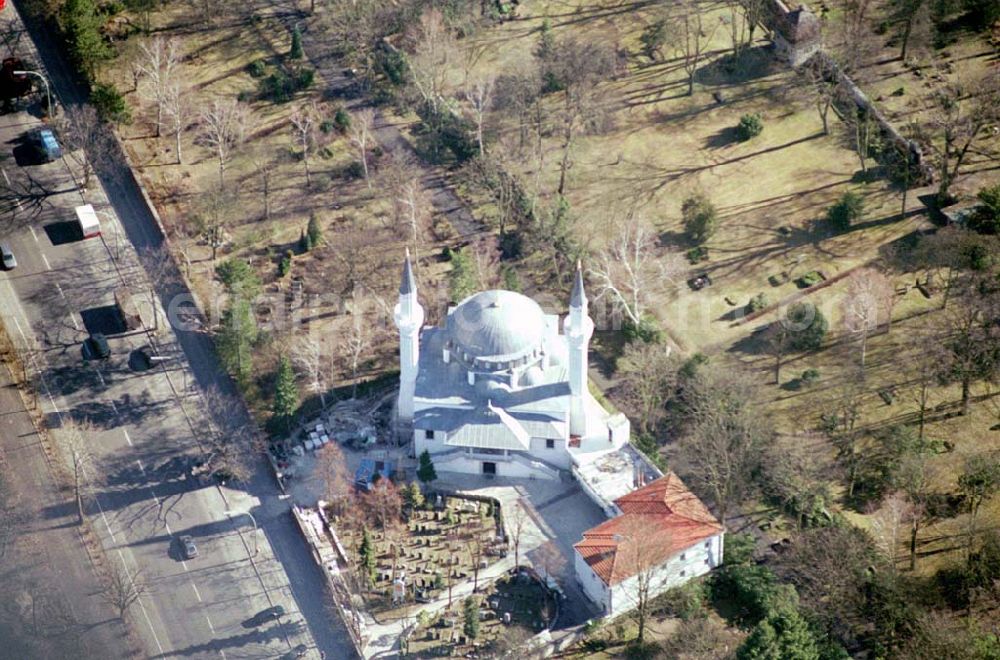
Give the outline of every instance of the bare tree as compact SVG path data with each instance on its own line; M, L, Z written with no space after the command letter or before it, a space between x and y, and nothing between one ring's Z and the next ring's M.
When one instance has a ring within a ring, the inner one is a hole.
M639 433L644 435L654 433L666 417L666 404L673 394L677 386L680 361L673 356L669 347L661 343L632 342L626 345L624 353L618 362L618 370L622 377L623 395L638 421Z
M439 9L431 7L424 10L416 27L416 33L412 38L414 43L412 55L408 58L411 83L423 102L437 113L444 100L444 88L448 75L454 68L454 62L458 56L457 41Z
M170 98L174 93L174 78L181 61L181 55L178 42L173 39L165 39L158 35L149 41L140 44L141 56L138 63L142 77L148 82L148 90L143 94L156 106L155 122L156 136L160 138L164 112Z
M349 499L353 492L353 474L348 466L342 449L335 441L323 446L316 454L316 468L324 484L324 498L334 504L337 508L338 512L342 510L345 501Z
M779 318L768 325L762 336L764 348L767 352L775 358L774 369L774 380L775 384L780 384L781 369L784 358L791 346L791 331L783 319Z
M626 518L620 532L621 540L617 544L615 550L615 566L620 568L622 574L635 580L634 588L624 590L633 607L632 618L636 621L638 643L644 642L649 618L652 613L652 601L666 585L666 581L670 573L660 570L665 559L661 553L661 549L670 545L672 532L651 529L640 517Z
M491 75L468 82L463 92L463 96L467 109L476 127L477 142L480 158L485 154L484 139L484 130L488 112L492 103L494 79Z
M307 186L311 185L311 175L309 161L311 150L315 144L319 122L321 114L316 102L312 102L298 106L293 111L290 118L296 145L300 150L305 172Z
M617 312L624 314L630 322L638 326L645 316L647 307L651 300L666 287L673 284L685 267L680 255L672 252L662 253L657 247L657 238L654 232L641 220L633 216L618 225L608 247L599 254L589 273L595 283L597 291L595 299L609 298Z
M329 366L328 362L330 355L327 350L326 342L323 341L323 337L313 333L309 333L299 336L293 344L292 353L292 360L306 378L309 390L320 397L321 405L325 410L326 404L325 394L328 387Z
M255 458L262 448L263 440L256 425L248 415L241 399L236 395L228 393L216 386L211 386L202 392L202 398L207 414L207 423L203 429L203 438L207 440L208 452L201 470L207 473L214 473L227 476L236 481L245 482L252 477L255 465Z
M373 140L371 133L374 127L375 115L373 109L365 108L352 115L349 131L349 139L358 151L358 155L362 164L364 175L369 189L371 189L371 182L369 176L368 150Z
M166 242L162 242L158 245L147 247L139 250L138 257L145 273L153 321L154 330L158 330L159 315L157 301L157 288L171 293L174 286L180 283L179 273L173 259Z
M367 78L373 73L376 51L385 44L381 41L392 29L395 17L402 9L394 3L386 3L381 0L353 0L349 2L326 2L318 18L321 26L333 42L344 44L345 60L352 68L356 69L359 77Z
M514 550L515 560L515 567L519 566L519 552L524 533L528 525L530 519L525 510L522 502L518 501L510 506L510 510L509 514L506 518L506 527L507 533Z
M67 453L72 473L74 496L79 524L83 523L85 512L85 500L91 492L92 484L93 457L90 451L90 437L96 431L92 422L86 418L72 419L64 416L62 425L58 429L57 434L60 439L60 443Z
M216 260L218 251L227 242L227 229L233 221L238 211L238 194L236 190L230 190L220 187L213 187L202 193L195 209L194 221L198 232L212 249L212 260Z
M604 132L610 127L615 105L609 102L608 96L599 92L599 83L613 76L618 68L618 58L613 48L605 41L564 38L557 41L541 63L546 78L563 89L562 106L558 113L563 141L559 182L556 194L564 195L567 175L571 165L571 151L575 140L579 134Z
M934 102L930 109L932 115L928 123L929 134L923 141L937 154L939 183L938 196L943 203L951 198L951 188L974 145L979 142L995 141L995 134L989 128L1000 119L1000 72L992 71L974 84L967 87L957 83L948 84L939 89L933 98Z
M130 570L123 562L116 563L110 571L107 582L101 594L104 601L116 609L119 618L124 620L125 615L132 605L149 592L149 588L144 579L140 569Z
M825 418L828 422L826 430L838 452L838 459L846 469L847 483L847 498L853 497L860 463L859 448L860 431L858 426L861 416L863 393L862 380L860 376L848 375L841 386L832 396L833 401L831 407L826 413Z
M882 323L887 321L891 313L891 306L894 299L895 292L887 277L873 268L865 268L853 272L848 279L847 296L843 299L842 308L845 325L849 333L857 337L859 342L861 372L863 377L866 364L868 338Z
M918 538L923 525L932 519L934 512L931 502L935 495L935 485L941 476L939 468L929 460L928 452L910 452L901 460L894 477L895 484L906 497L910 505L908 520L910 524L909 547L909 570L915 570L917 555Z
M250 123L251 117L248 108L234 99L214 99L210 105L202 110L200 114L201 121L199 139L201 143L213 151L218 162L220 189L225 187L225 168L235 153L243 144L251 131Z
M352 398L357 397L358 377L359 367L373 341L373 329L371 319L367 318L363 309L359 309L359 305L351 314L351 324L341 336L340 347L341 355L349 371L352 382Z
M669 35L666 40L677 57L681 59L682 66L687 75L687 93L690 97L693 93L695 74L702 61L707 47L721 23L715 22L709 26L704 25L704 12L698 0L680 0L667 8L667 29Z
M870 518L870 527L871 533L877 547L884 557L891 571L895 572L899 549L905 534L904 528L910 525L910 519L915 513L913 505L903 493L895 492L886 496L879 507Z
M165 117L165 125L173 137L176 162L179 165L183 164L183 150L182 140L183 132L187 125L191 112L191 99L183 93L178 83L172 83L166 87L162 101L162 110Z
M473 592L478 591L478 579L482 562L486 555L486 550L489 545L490 539L485 537L481 528L472 529L466 546L472 562L473 582Z
M94 107L88 104L68 107L62 118L62 134L66 145L71 151L80 153L69 153L70 157L82 167L82 188L88 187L95 168L108 162L115 150L113 138L102 124Z
M269 221L271 217L271 196L273 179L278 162L275 157L274 150L265 144L261 144L256 148L252 150L250 158L254 171L260 182L260 191L262 196L264 219Z
M754 476L761 463L764 450L773 435L769 421L754 400L755 385L745 373L729 371L724 373L702 368L691 384L690 401L691 429L680 442L678 459L684 468L684 475L695 489L707 494L714 504L719 518L724 525L731 508L739 504L756 487Z

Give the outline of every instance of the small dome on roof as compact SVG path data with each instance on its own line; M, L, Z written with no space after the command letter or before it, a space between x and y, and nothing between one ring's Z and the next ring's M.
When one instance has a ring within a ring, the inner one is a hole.
M467 358L488 369L501 370L511 367L510 363L532 355L541 350L545 329L545 316L539 305L533 300L519 293L502 290L492 290L474 294L462 301L447 318L447 333L454 346L464 353Z

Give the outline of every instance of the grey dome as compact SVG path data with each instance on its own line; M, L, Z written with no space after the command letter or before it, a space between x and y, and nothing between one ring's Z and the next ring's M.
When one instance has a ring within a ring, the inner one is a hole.
M452 345L464 360L473 361L479 366L495 370L517 366L542 349L542 344L545 328L545 315L535 301L521 294L503 290L491 290L472 295L460 303L447 318L447 333Z

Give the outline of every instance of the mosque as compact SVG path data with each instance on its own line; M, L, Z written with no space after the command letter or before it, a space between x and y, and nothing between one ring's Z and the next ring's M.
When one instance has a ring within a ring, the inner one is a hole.
M394 320L400 332L400 385L396 415L403 434L412 434L414 454L429 452L438 471L556 480L569 471L609 516L617 513L613 500L662 475L659 470L629 445L630 425L624 414L609 412L591 395L588 384L588 349L594 326L589 314L582 272L578 265L567 315L561 323L558 315L545 313L533 299L512 291L492 290L475 293L448 310L443 327L426 327L409 256L405 257Z

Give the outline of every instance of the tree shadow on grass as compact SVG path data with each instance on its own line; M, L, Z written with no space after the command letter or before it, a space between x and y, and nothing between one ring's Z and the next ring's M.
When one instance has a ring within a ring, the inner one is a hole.
M737 128L733 126L729 126L723 128L708 138L706 142L706 146L713 149L722 148L733 144L739 142L739 138Z
M701 85L709 87L716 87L735 86L745 84L754 80L762 79L783 71L785 67L775 59L772 47L761 45L746 50L737 58L731 52L712 61L708 64L698 69L695 74L695 82Z

